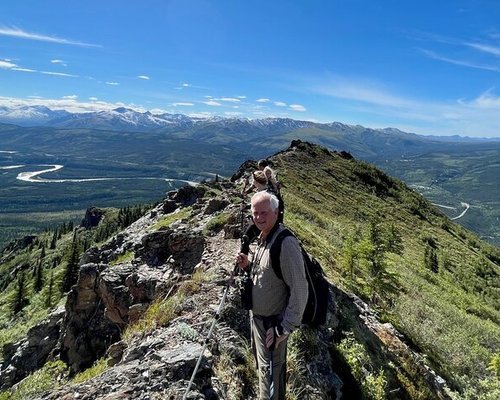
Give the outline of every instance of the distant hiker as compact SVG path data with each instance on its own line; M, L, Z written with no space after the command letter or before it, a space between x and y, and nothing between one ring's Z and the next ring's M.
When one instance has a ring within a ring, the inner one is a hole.
M246 182L242 192L244 195L254 190L259 191L266 190L269 188L269 184L268 179L266 175L263 171L257 170L252 173L251 180L248 182Z
M280 193L279 181L278 183L275 172L271 169L270 164L267 160L259 160L257 165L258 165L259 170L263 171L268 181L268 185L271 190L276 194Z
M294 329L300 326L302 317L308 299L308 288L305 274L303 258L300 245L294 236L288 236L282 240L280 258L283 279L278 278L273 271L270 259L270 249L278 234L286 228L278 222L279 212L279 202L276 196L266 191L262 191L253 195L251 202L251 209L254 222L260 232L257 248L250 264L248 254L238 253L237 262L241 269L250 269L253 285L251 294L252 306L250 313L252 348L257 365L259 380L259 399L270 399L274 390L273 399L285 400L286 372L287 338Z

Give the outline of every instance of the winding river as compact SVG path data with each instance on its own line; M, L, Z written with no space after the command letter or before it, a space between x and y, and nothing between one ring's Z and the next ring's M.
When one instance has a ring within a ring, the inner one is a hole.
M196 187L197 182L179 179L167 178L145 177L114 177L92 178L68 179L49 179L40 177L41 175L57 171L63 168L64 165L52 164L50 165L39 165L39 167L50 167L42 170L22 172L18 174L16 178L22 181L36 183L54 183L77 182L107 181L114 180L160 180L170 182L183 182ZM6 170L24 167L26 165L14 165L1 167L0 169Z

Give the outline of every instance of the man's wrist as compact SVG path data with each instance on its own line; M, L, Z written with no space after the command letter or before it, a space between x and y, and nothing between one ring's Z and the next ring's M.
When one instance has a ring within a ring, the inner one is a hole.
M281 325L282 324L279 324L275 326L274 331L275 335L278 337L285 335L287 335L291 332L286 331Z

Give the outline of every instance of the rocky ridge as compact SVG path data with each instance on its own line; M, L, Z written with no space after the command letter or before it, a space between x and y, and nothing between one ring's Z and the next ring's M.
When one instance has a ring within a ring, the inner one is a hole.
M81 384L64 386L41 395L40 399L181 399L185 391L226 286L239 245L240 213L238 184L226 182L213 182L197 187L186 187L171 193L157 207L100 247L89 249L81 259L78 282L69 293L64 312L60 310L50 316L46 323L30 331L26 340L10 346L1 369L2 388L12 387L25 376L43 365L46 360L60 359L66 362L73 372L83 371L102 357L106 357L109 368L99 375ZM420 370L435 398L447 398L445 384L405 342L404 338L391 325L379 323L376 315L358 298L332 286L332 305L326 327L312 332L305 329L304 337L314 337L314 346L308 348L301 360L307 365L301 371L301 398L320 399L341 398L346 391L345 371L341 373L340 362L332 349L339 336L343 318L354 318L359 328L388 360L400 366L409 361ZM248 356L248 315L240 308L238 290L230 288L228 298L187 399L255 398L253 376L243 371L254 368ZM152 306L159 301L179 301L171 321L128 334L127 329L143 320ZM224 216L224 228L214 229L214 221ZM163 225L167 219L175 222ZM403 394L399 398L409 398Z

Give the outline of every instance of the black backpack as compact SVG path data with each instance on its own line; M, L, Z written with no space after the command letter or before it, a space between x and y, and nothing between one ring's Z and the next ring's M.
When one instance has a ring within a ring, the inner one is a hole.
M322 267L316 259L304 250L304 248L300 245L304 261L306 279L308 283L308 297L306 307L302 319L302 323L314 327L325 324L327 315L329 298L329 284L325 277ZM294 236L292 232L285 228L283 231L279 233L270 249L270 257L273 270L279 279L283 280L280 262L280 255L283 239L288 236Z

